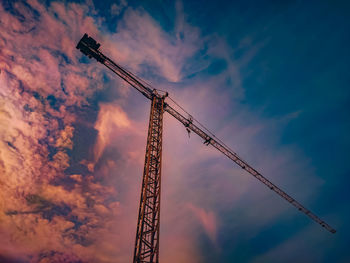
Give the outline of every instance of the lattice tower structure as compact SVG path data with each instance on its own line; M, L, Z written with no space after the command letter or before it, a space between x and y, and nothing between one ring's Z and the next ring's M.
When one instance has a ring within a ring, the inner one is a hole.
M141 191L137 228L133 261L134 263L159 262L159 239L160 217L161 184L162 143L163 127L164 97L157 96L153 96L151 106L148 132L144 167Z

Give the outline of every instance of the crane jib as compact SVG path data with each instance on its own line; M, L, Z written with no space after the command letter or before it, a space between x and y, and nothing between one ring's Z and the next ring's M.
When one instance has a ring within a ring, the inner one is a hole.
M208 138L210 138L209 143L215 148L221 152L233 161L268 187L293 205L300 211L304 213L312 219L318 223L332 233L336 233L336 230L315 215L290 196L259 173L253 168L239 157L236 153L229 149L213 138L197 126L191 122L185 117L179 113L174 109L168 105L166 105L165 110L166 111L182 123L188 128L195 133L208 142Z
M246 162L240 158L237 154L197 126L190 117L189 120L173 108L168 104L164 102L164 110L184 125L188 129L192 131L202 138L205 144L211 145L225 155L234 162L272 190L273 191L290 203L313 220L333 234L337 231L290 196L259 173ZM155 90L145 84L141 83L140 79L117 64L103 54L99 50L100 44L86 34L85 34L78 44L76 48L82 51L82 53L90 58L94 58L115 73L145 96L146 98L151 99L155 96L160 96Z

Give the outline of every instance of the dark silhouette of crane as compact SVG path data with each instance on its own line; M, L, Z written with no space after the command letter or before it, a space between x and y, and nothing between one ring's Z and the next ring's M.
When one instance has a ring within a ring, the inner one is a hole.
M192 131L202 138L205 145L211 145L276 193L330 232L335 234L336 230L329 225L262 175L246 162L214 135L194 120L190 114L188 119L164 101L168 97L168 93L163 93L153 88L148 84L107 57L99 50L100 44L86 34L84 35L76 47L82 52L90 58L94 58L99 62L104 65L140 92L151 101L151 105L145 159L140 200L135 245L133 262L138 263L145 262L159 262L159 239L160 217L161 181L162 147L163 119L163 112L167 112L185 126L188 132Z

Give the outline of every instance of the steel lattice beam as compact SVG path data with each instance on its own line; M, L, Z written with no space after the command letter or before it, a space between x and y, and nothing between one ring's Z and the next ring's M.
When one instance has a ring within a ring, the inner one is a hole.
M148 262L159 262L159 233L160 211L161 177L162 140L163 124L163 115L164 97L156 96L156 93L152 98L146 150L143 177L141 192L139 211L136 236L133 262L135 263Z
M189 119L188 119L179 113L169 105L165 104L164 110L174 117L179 121L186 127L195 133L203 139L207 145L211 145L215 148L221 152L234 162L272 190L294 206L313 220L332 233L336 233L336 230L305 207L293 198L262 175L252 167L234 152L230 149L211 136L196 125Z

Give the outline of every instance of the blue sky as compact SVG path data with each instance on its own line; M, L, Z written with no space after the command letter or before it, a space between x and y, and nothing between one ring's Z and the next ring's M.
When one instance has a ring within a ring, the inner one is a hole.
M39 262L44 259L72 262L125 262L131 260L149 108L148 102L100 64L86 59L73 46L85 31L101 43L102 50L106 55L148 81L156 88L168 90L175 99L256 169L336 229L337 233L332 235L269 190L259 182L209 147L193 134L188 138L186 130L169 117L165 118L163 191L162 196L161 260L169 262L350 262L349 243L349 155L349 65L349 4L345 1L183 1L89 1L68 2L3 1L1 11L2 17L0 39L1 77L3 112L1 123L3 127L0 149L2 179L11 181L3 190L12 200L6 205L2 196L1 233L8 242L2 243L0 258L12 262ZM18 174L13 167L28 171L27 162L36 169L37 177L30 174L12 181ZM24 144L20 133L32 144ZM18 257L14 251L15 246L21 248ZM41 158L29 151L34 148ZM46 242L48 232L53 242ZM16 195L20 188L24 196ZM27 135L28 126L33 132Z

